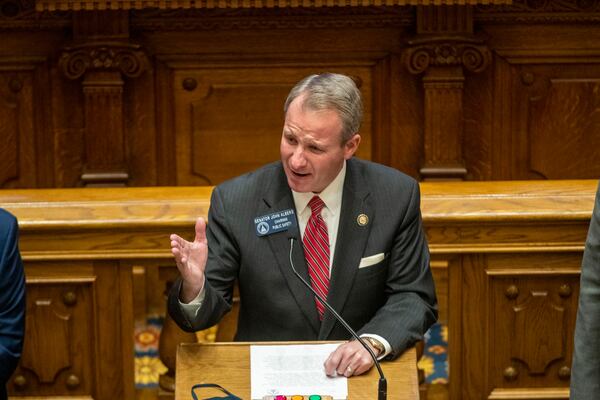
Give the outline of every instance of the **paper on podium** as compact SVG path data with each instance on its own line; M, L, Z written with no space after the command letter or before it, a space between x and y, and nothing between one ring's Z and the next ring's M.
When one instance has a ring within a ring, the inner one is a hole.
M284 345L251 345L251 399L260 400L265 396L282 395L309 395L314 394L329 395L338 400L347 400L348 390L347 378L342 376L336 377L329 377L325 374L323 364L327 358L340 344Z

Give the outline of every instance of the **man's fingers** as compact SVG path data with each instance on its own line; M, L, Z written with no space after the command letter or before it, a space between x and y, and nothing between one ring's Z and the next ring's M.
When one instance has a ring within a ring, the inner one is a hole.
M179 268L180 269L184 267L185 259L185 258L182 254L180 249L177 247L173 247L171 250L172 253Z
M368 371L371 367L371 365L369 364L364 364L357 367L354 372L354 375L360 375Z
M336 369L337 370L341 357L339 353L338 352L339 347L335 351L331 353L327 359L324 364L326 376L335 376L337 373Z
M351 341L341 345L329 356L324 365L326 374L329 376L342 375L348 377L362 374L369 370L373 365L373 361L368 353L358 341Z
M345 374L345 370L349 363L352 353L348 351L348 343L344 343L339 346L332 352L328 358L325 363L325 371L328 376L343 375Z
M171 243L175 242L181 245L185 240L179 236L175 234L171 234L169 238L170 238L171 242Z
M356 357L356 353L349 352L350 349L346 350L346 355L341 361L338 367L337 371L339 375L343 375L347 377L352 376L356 374L357 363L355 361Z
M197 242L206 243L206 223L204 219L205 218L200 217L196 220L195 229L195 240L193 241Z

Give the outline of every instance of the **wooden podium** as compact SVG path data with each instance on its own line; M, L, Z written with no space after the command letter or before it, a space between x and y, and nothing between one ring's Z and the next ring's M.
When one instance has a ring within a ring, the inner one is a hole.
M235 343L183 343L178 346L177 355L175 400L187 400L191 398L191 388L194 384L205 383L217 383L244 400L250 400L250 345L298 344L295 342L271 342L249 343L233 342ZM394 361L386 361L381 364L388 383L388 400L408 400L419 399L419 395L416 362L416 348L411 348ZM379 378L376 368L372 368L369 372L360 376L354 376L348 380L348 400L354 400L375 399L377 395L377 386Z

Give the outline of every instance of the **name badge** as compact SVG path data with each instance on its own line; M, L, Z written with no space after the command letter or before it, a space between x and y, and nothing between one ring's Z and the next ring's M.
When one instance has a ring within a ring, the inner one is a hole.
M280 211L254 218L255 230L257 236L264 236L279 232L286 231L290 228L297 225L296 224L295 210L291 209Z

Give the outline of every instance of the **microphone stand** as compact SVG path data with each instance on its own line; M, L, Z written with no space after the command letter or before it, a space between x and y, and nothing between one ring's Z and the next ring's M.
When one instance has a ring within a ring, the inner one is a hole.
M322 296L315 291L312 287L295 269L292 258L293 250L294 237L290 237L290 246L289 259L291 267L294 273L301 281L336 318L344 327L368 352L372 358L380 376L378 383L378 400L386 400L387 396L387 382L376 356L370 347L365 342L347 323L333 308Z

